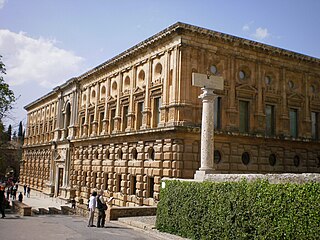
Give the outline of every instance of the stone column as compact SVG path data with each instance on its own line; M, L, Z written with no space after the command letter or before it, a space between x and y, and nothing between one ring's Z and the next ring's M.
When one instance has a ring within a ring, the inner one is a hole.
M114 129L110 131L112 132L110 133L116 133L120 132L121 120L122 122L121 113L122 108L121 110L120 98L122 93L123 79L123 72L121 72L120 74L119 72L118 83L117 95L116 110L114 120Z
M142 112L143 114L142 126L141 129L146 129L150 128L151 106L150 108L150 94L149 89L152 81L152 77L153 67L152 59L149 59L147 65L148 63L148 70L146 73L146 82L145 95L144 108Z
M85 113L85 122L82 127L83 127L83 130L82 137L84 137L88 136L88 130L89 120L88 111L89 111L88 109L90 101L90 88L89 85L85 91L86 91L86 96Z
M200 168L195 175L195 179L200 180L204 179L205 174L209 174L213 172L214 158L214 120L213 122L214 116L214 101L217 95L213 91L212 89L206 88L201 88L203 93L198 97L202 99L203 106L202 109L202 116L201 139L201 164Z
M137 68L135 65L132 70L132 82L130 90L129 107L127 117L127 128L124 130L127 132L129 132L133 130L134 128L135 112L134 109L134 96L133 98L134 91L136 87L137 75Z
M108 118L107 120L108 116L108 99L110 95L110 86L111 82L110 78L107 78L105 82L106 91L104 111L104 119L102 120L103 124L103 129L101 134L104 135L108 134Z
M95 99L95 103L94 101L95 106L94 113L94 120L92 124L92 129L93 127L92 131L91 136L96 136L98 132L98 101L100 97L100 85L101 84L97 83L94 88L95 93L96 91Z
M63 94L59 93L57 111L57 119L54 138L56 142L58 140L60 136L59 135L61 134L59 134L61 126L62 105L63 103L62 95Z

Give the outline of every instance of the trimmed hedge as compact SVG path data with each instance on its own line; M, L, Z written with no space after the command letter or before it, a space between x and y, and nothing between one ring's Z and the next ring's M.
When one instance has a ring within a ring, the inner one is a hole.
M247 181L218 183L208 182L190 182L174 180L165 181L165 188L161 189L157 212L156 226L158 230L171 233L193 239L304 239L320 239L320 183L293 184L271 184L264 180L252 182Z

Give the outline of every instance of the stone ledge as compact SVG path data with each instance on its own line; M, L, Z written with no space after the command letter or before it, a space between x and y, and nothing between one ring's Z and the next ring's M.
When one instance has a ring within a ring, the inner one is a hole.
M155 206L137 206L135 207L112 207L107 210L107 218L110 220L118 220L118 218L123 217L145 216L154 216L156 215L157 207Z
M267 180L271 183L275 184L284 183L294 183L301 184L309 182L320 182L320 174L316 173L304 173L300 174L288 173L285 173L281 174L206 174L204 178L204 181L220 182L237 182L242 180L245 179L249 181L262 180L260 179Z
M18 212L21 216L31 216L31 207L23 203L16 200L14 201L12 201L12 209L14 212Z

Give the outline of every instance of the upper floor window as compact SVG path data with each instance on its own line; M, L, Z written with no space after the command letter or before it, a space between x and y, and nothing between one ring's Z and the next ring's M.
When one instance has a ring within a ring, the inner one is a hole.
M241 101L240 99L239 104L239 115L240 119L239 124L239 132L244 133L250 132L249 131L249 102L247 101Z
M113 109L112 109L110 113L110 132L111 134L114 129L114 125L115 111L117 110Z
M312 132L312 139L317 140L319 139L319 113L317 112L311 112L311 116Z
M160 109L161 105L161 98L154 98L154 107L153 111L154 127L157 127L161 120L161 113Z
M275 134L275 107L272 105L266 105L266 110L265 108L266 116L266 135L269 136L274 136Z
M123 118L122 125L122 131L126 131L125 130L127 127L128 119L127 114L128 116L128 106L124 106L123 109L122 120Z
M144 103L142 102L138 102L137 105L137 121L136 125L137 123L136 127L137 125L137 130L139 130L142 125L143 113Z
M296 138L298 137L298 110L296 109L290 109L289 113L290 121L290 136Z
M215 100L214 105L214 128L217 129L221 129L221 97L217 97Z

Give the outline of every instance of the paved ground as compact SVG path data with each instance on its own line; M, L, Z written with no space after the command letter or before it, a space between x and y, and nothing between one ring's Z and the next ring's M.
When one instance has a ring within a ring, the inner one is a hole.
M38 215L30 217L22 217L17 214L7 213L7 217L4 219L0 219L0 240L56 240L96 240L94 239L119 240L135 239L147 240L151 239L180 240L185 239L180 237L165 233L161 233L154 228L156 216L146 217L140 217L120 218L119 221L113 221L106 224L107 228L87 228L87 219L79 216L53 215ZM35 191L31 191L30 197L23 196L23 202L35 209L40 208L56 207L60 209L60 206L71 206L70 204L60 199L49 197L40 192ZM23 189L20 185L18 193Z
M1 233L1 239L4 240L75 240L93 240L97 239L116 240L121 240L134 239L138 240L165 239L148 233L148 232L113 223L108 223L106 228L91 228L87 227L86 219L76 216L52 215L42 215L30 217L21 217L15 214L7 214L6 218L0 219Z

